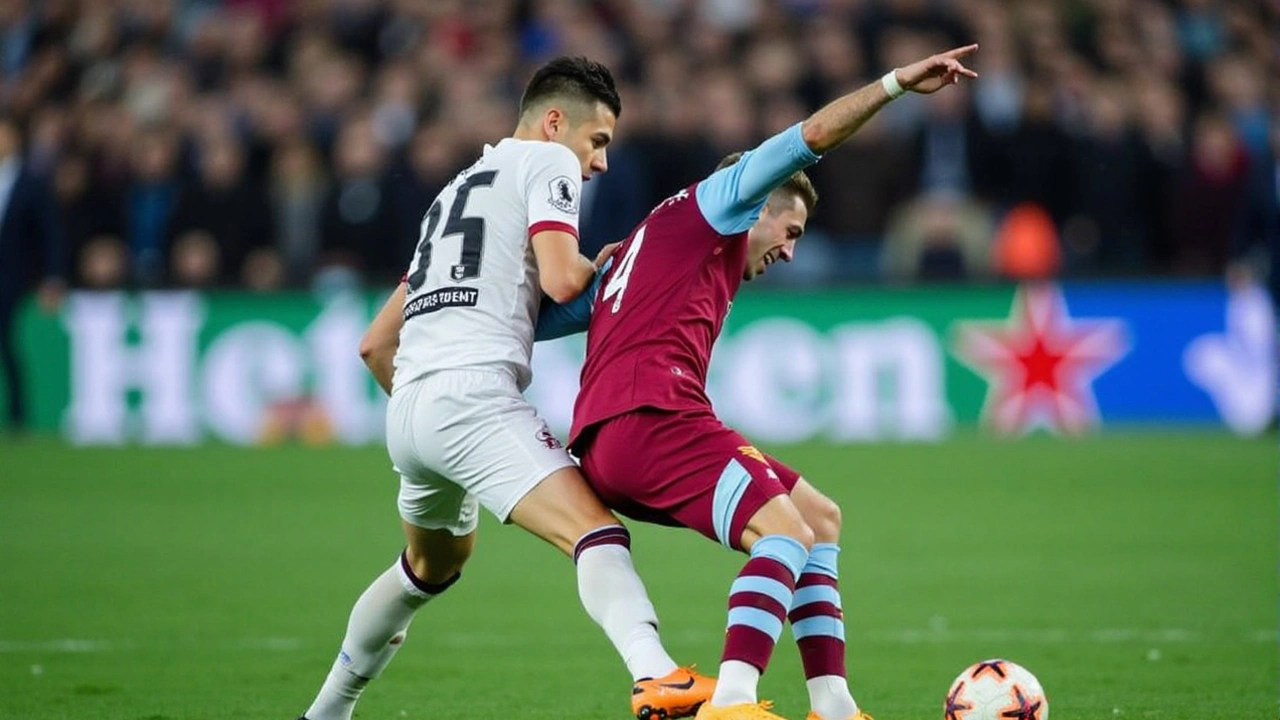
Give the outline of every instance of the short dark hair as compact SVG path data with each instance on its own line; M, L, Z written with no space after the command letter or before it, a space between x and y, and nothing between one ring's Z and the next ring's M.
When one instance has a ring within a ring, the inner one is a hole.
M770 194L770 204L778 194L790 194L801 199L809 213L812 214L818 201L818 194L810 179L802 169L794 173ZM718 170L735 165L741 158L744 153L736 152L723 158L715 169Z
M521 100L520 111L521 116L543 100L558 96L586 103L600 102L607 106L617 119L621 113L621 103L612 74L605 65L582 57L559 57L550 61L537 70L527 85Z

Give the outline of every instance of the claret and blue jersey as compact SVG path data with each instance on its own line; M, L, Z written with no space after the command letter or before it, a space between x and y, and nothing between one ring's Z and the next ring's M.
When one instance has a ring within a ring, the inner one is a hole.
M767 140L756 148L743 154L738 163L718 171L694 186L697 204L708 224L720 235L732 236L750 229L773 188L792 173L818 161L819 157L805 144L801 135L801 126L797 124ZM537 323L537 341L548 340L586 331L599 289L614 263L611 258L589 289L572 302L561 304L544 301ZM688 199L690 189L684 188L663 202L654 212L670 204ZM625 256L625 247L618 251Z
M571 445L586 428L640 407L675 410L711 407L704 388L711 349L741 281L747 258L747 235L772 191L794 173L819 159L805 143L798 123L744 154L738 162L681 191L659 204L616 251L612 268L603 275L589 323L586 355L570 438Z

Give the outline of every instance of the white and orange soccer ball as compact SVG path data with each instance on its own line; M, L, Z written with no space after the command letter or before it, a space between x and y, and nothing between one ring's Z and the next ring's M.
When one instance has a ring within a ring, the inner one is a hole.
M954 681L947 695L944 707L944 720L1049 720L1049 704L1039 681L1026 669L1010 661L999 659L992 659L977 663L964 670Z

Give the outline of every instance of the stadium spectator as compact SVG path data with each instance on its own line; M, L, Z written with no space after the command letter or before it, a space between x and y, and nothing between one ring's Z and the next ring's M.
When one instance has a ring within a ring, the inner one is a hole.
M395 245L393 241L394 216L385 176L386 150L378 144L371 121L367 116L350 120L340 131L335 146L335 180L324 202L321 213L321 246L320 269L332 278L339 278L347 272L354 283L362 273L386 283L393 283L398 275L394 264L402 260L392 255Z
M270 193L273 216L276 222L274 247L283 265L284 281L296 287L308 283L319 250L320 226L320 215L327 192L327 180L318 151L304 139L299 138L281 144L275 151L271 162Z
M1207 268L1216 273L1224 272L1234 233L1247 199L1245 192L1249 182L1249 159L1247 151L1228 119L1221 115L1212 113L1200 116L1195 123L1189 160L1178 181L1173 204L1174 220L1172 224L1175 270L1187 274L1195 274Z
M882 258L883 271L886 278L895 281L927 280L936 281L956 281L982 279L991 274L993 228L991 216L985 206L962 193L945 190L935 190L903 205L890 223L886 234Z
M1088 108L1088 135L1081 139L1074 154L1076 168L1071 174L1077 185L1074 197L1077 204L1068 239L1068 270L1080 274L1138 274L1149 260L1153 219L1145 204L1151 161L1147 147L1138 135L1132 120L1131 102L1124 87L1108 80L1095 84Z
M138 284L145 287L161 285L165 277L165 256L180 191L179 175L178 140L172 132L166 129L149 129L139 132L129 157L132 180L125 191L125 238L130 258L131 278Z
M415 3L398 0L204 0L182 3L99 0L92 2L4 3L0 15L0 109L31 127L28 167L51 179L65 154L87 163L87 197L117 197L132 281L145 286L167 282L165 258L153 248L174 235L170 225L191 150L216 137L233 137L242 150L245 183L276 188L272 207L280 209L278 157L299 157L292 148L311 147L319 164L298 175L289 223L280 219L261 245L275 248L288 285L304 286L320 269L342 267L352 281L388 283L387 248L412 244L415 182L413 138L442 123L460 130L436 155L472 155L511 124L511 104L535 64L555 53L584 53L619 69L625 98L641 112L629 117L610 179L585 191L586 242L631 226L634 213L704 174L724 152L749 147L796 116L815 109L842 88L901 64L940 44L979 41L978 69L985 77L968 106L919 100L892 105L857 147L858 162L834 156L815 168L814 182L826 202L809 231L815 249L829 237L832 281L884 279L864 259L879 252L890 218L921 191L950 188L990 202L998 217L1024 200L1047 207L1065 244L1067 268L1074 275L1152 275L1174 270L1175 181L1187 172L1196 117L1219 111L1230 121L1248 156L1248 178L1227 251L1235 268L1271 258L1280 239L1272 130L1280 101L1277 4L1227 0L1101 0L1055 3L1036 0L580 0ZM307 250L321 243L305 209L321 178L335 177L330 194L349 184L338 136L352 124L371 126L358 143L378 158L390 238L340 254ZM1221 268L1184 257L1176 271L1210 276ZM921 180L912 192L899 189L901 174ZM900 156L902 141L919 149L915 159ZM220 256L248 255L219 246Z
M26 290L33 285L29 269L37 267L38 297L42 308L51 311L59 304L65 283L64 240L60 220L52 194L43 182L23 166L21 130L12 118L0 115L0 362L6 399L5 429L11 433L22 432L27 426L23 367L17 355L15 328L18 306Z
M273 221L267 195L255 180L245 176L245 150L236 138L223 136L206 140L198 150L198 173L184 182L172 221L173 233L179 240L199 235L213 244L216 257L212 270L213 276L200 284L232 284L241 282L245 259L255 250L265 246L273 233Z
M122 219L118 207L111 197L93 182L88 158L79 154L69 154L60 158L53 172L52 184L59 212L63 222L67 247L70 257L82 257L92 245L108 242L120 245ZM91 282L80 269L73 272L70 278L77 284L87 284L93 287L118 286L125 282L125 266L120 265L118 277L109 278L95 272L96 281Z

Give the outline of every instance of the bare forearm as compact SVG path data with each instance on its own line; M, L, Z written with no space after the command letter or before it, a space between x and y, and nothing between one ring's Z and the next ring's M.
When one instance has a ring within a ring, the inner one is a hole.
M806 144L816 153L821 154L839 145L852 135L881 109L890 102L891 98L880 81L875 81L854 92L838 98L816 112L802 124L802 133Z
M896 69L879 80L834 101L818 111L803 123L802 132L804 140L811 150L820 154L844 142L891 100L907 91L929 94L949 85L958 83L961 78L976 79L979 75L963 65L961 59L976 51L979 47L975 44L953 49Z
M364 358L366 365L378 384L387 395L391 394L394 371L394 350L387 352L379 352Z
M371 323L361 341L359 354L381 388L389 395L391 391L394 372L394 358L399 346L399 333L403 323L402 310L408 289L405 283L401 283L388 299Z

